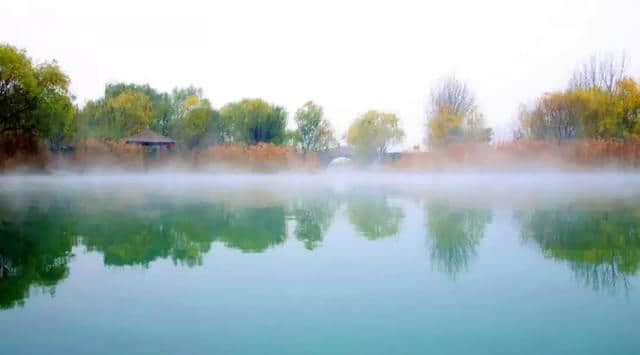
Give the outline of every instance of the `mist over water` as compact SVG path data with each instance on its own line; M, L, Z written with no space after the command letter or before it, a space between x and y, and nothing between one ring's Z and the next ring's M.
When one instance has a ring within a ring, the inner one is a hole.
M208 353L280 354L321 353L349 354L498 353L540 354L540 349L566 354L630 354L640 346L635 331L640 312L638 288L640 284L640 175L619 173L417 173L413 174L336 172L312 174L220 174L194 173L102 174L0 177L0 322L11 325L0 334L0 353L67 353L71 343L75 352L135 354Z
M541 204L578 201L592 199L618 200L631 202L640 197L640 174L608 172L600 173L559 173L553 172L515 173L386 173L364 172L324 172L320 173L285 173L263 174L237 173L165 173L56 175L52 176L26 175L0 176L0 192L4 201L17 203L26 198L53 194L107 197L115 195L124 198L149 194L159 195L169 199L174 198L179 200L193 198L204 201L233 197L236 192L242 196L255 194L258 199L261 194L280 199L327 193L349 194L353 192L368 193L382 193L412 198L442 199L463 204L476 202L485 205Z

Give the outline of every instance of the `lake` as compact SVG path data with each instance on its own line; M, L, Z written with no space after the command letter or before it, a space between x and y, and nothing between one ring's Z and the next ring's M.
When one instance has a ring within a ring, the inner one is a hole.
M640 340L640 176L631 174L507 174L457 173L403 175L399 174L299 174L243 175L170 174L58 176L0 176L0 354L582 354L638 354Z

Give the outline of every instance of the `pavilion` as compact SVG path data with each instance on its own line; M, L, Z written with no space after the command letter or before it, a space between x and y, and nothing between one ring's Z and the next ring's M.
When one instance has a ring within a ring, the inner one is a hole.
M175 140L161 135L153 131L148 127L143 131L136 135L131 136L124 139L127 144L137 144L143 146L166 146L169 150L174 146Z

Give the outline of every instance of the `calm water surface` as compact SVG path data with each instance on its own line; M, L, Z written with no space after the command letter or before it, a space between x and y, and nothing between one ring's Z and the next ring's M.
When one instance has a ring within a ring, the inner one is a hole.
M328 176L205 176L142 176L0 177L0 354L639 354L640 345L640 177L628 175L548 175Z

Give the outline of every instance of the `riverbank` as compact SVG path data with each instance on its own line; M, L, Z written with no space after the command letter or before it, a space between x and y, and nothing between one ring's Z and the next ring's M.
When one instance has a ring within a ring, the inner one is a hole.
M130 172L241 172L265 173L286 172L320 172L327 169L328 163L319 158L320 153L311 152L303 155L292 146L263 143L254 145L232 144L220 144L203 149L183 150L169 150L165 148L148 148L117 141L103 141L95 139L86 139L75 144L65 151L54 153L42 146L16 153L12 157L0 156L0 173L33 173L37 174L84 173L113 171ZM516 140L487 144L453 144L428 151L410 151L388 154L389 158L382 162L364 162L353 155L353 160L341 168L354 170L403 172L547 172L640 171L640 142L627 142L596 140L577 140L558 144L547 141Z

